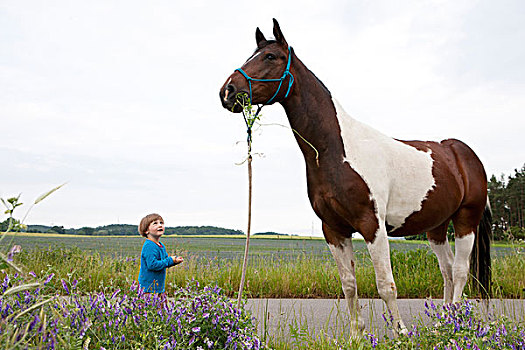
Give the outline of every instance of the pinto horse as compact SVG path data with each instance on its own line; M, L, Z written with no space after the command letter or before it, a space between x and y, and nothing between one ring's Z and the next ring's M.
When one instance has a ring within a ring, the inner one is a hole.
M483 295L487 295L490 287L490 244L491 230L486 173L478 157L467 145L457 139L448 139L440 142L426 141L404 141L391 138L349 116L327 88L299 59L286 41L276 20L274 18L274 40L267 40L258 27L256 31L257 49L245 63L230 76L220 90L220 97L223 107L232 112L242 112L242 107L236 103L238 94L249 94L252 104L272 104L278 102L283 106L305 160L309 201L321 221L324 236L337 265L344 293L350 311L352 335L359 334L365 326L359 312L352 233L359 232L364 238L374 266L378 291L392 315L395 333L407 333L397 306L397 291L391 268L388 236L401 237L426 232L431 248L437 256L444 281L444 303L459 302L469 275L469 264L475 277L480 284ZM447 240L447 226L452 219L455 233L455 256Z

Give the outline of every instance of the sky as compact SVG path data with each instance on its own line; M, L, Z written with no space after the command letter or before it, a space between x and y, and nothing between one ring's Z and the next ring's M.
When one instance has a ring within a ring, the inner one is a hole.
M246 164L237 165L246 158L246 132L242 116L223 110L217 93L227 77L248 59L256 48L255 31L258 26L267 38L272 37L272 17L279 21L283 34L299 58L318 76L351 116L397 139L439 140L456 137L471 146L483 162L489 175L511 175L525 164L525 2L518 0L486 1L463 0L407 1L272 0L241 2L203 0L181 1L37 1L1 0L0 11L0 197L7 198L21 194L22 207L16 209L21 218L39 195L61 184L68 183L32 209L25 223L70 227L94 227L113 223L137 224L144 215L158 211L168 226L211 225L246 231L248 180ZM305 165L281 105L266 106L261 115L263 124L254 134L252 231L321 236L321 224L310 206L306 192Z

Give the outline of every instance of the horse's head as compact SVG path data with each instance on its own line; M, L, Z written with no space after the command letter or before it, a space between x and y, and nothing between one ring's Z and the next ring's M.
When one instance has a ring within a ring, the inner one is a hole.
M256 29L256 35L257 49L253 54L244 64L240 69L235 70L233 74L229 76L225 83L221 88L219 94L223 107L233 112L238 113L242 111L241 105L236 103L238 94L247 94L251 99L251 104L270 104L281 101L288 96L291 91L293 83L293 77L289 71L292 55L292 49L288 45L280 29L278 22L273 18L274 25L273 32L276 40L266 40L259 28Z

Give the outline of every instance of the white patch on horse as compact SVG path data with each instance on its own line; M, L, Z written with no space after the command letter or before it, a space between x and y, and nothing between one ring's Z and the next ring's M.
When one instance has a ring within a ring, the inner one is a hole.
M393 330L396 334L401 333L405 334L408 332L401 318L396 298L397 298L397 289L394 281L393 276L389 252L389 243L384 222L380 220L378 229L374 242L367 242L367 247L372 260L376 276L376 283L379 295L386 304L393 318Z
M328 244L330 250L336 262L338 269L342 285L342 287L351 317L350 326L351 335L356 335L364 329L364 320L361 316L358 302L356 276L355 273L355 259L352 242L352 238L347 238L338 246Z
M257 52L248 59L243 66L244 66L250 62L252 60L260 54L261 54L261 52Z
M228 101L229 90L227 89L225 89L225 94L223 99L224 101ZM232 79L231 80L231 77L225 85L226 86L228 86Z
M432 172L433 161L430 149L426 152L422 151L389 137L370 127L350 117L334 98L334 104L341 131L341 135L346 155L345 161L358 173L367 184L371 193L371 199L374 201L379 219L384 220L395 229L401 227L408 216L422 209L422 203L435 186L435 182Z

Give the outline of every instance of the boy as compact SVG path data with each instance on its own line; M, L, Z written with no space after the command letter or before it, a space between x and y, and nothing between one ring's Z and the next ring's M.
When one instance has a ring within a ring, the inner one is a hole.
M168 256L165 246L159 241L164 232L164 222L162 218L159 214L149 214L142 219L139 225L138 230L141 235L146 238L142 248L141 257L141 263L138 281L140 286L148 293L156 293L163 294L165 291L165 285L166 269L183 262L183 257Z

